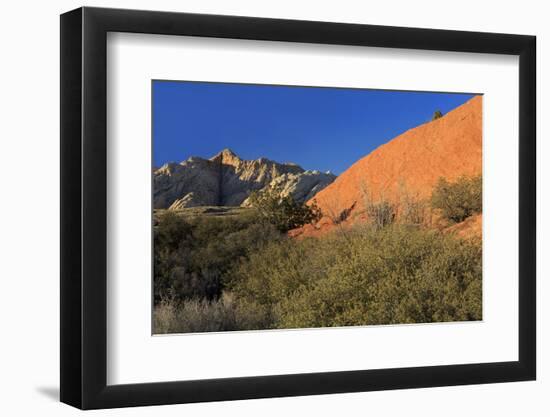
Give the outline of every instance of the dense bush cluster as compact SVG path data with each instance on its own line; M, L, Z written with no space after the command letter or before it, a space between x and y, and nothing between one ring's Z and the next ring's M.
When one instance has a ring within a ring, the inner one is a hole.
M477 320L482 319L482 270L481 241L477 239L462 239L430 227L426 220L430 202L418 199L403 192L397 203L365 197L365 210L369 221L351 227L343 226L320 238L289 239L285 231L318 219L321 214L316 206L307 207L290 199L275 199L270 193L253 195L251 208L234 215L190 215L168 212L158 216L154 237L154 332L161 333L291 328ZM481 210L481 177L463 178L451 183L441 178L434 190L430 204L449 222L459 222Z
M440 178L437 183L432 194L432 207L440 210L443 217L448 220L455 223L461 222L474 214L482 211L482 176L468 177L463 176L459 178L454 182L449 182L444 178Z
M193 299L203 299L210 301L218 299L222 294L228 272L234 263L246 256L249 251L255 251L268 241L275 241L281 238L281 234L271 224L259 221L254 213L236 216L206 216L186 217L166 211L159 219L154 234L154 297L156 305L163 300L178 302Z
M275 200L270 192L252 196L253 208L237 215L187 215L169 211L157 216L154 234L154 328L156 333L214 331L264 328L269 325L253 303L243 304L235 303L227 288L231 281L230 273L235 265L247 258L250 253L256 253L269 242L276 242L286 238L283 233L290 229L318 219L320 214L316 208L295 202L290 196Z
M433 231L397 224L380 229L368 226L358 226L343 234L333 234L322 239L293 240L277 238L242 257L225 273L223 281L225 286L219 297L208 298L192 297L176 302L172 299L162 301L157 304L154 317L156 332L185 332L382 324L432 322L482 319L481 304L481 242L467 241Z
M237 266L234 272L233 290L237 300L243 304L252 303L263 310L262 316L271 318L271 328L314 327L426 322L481 319L481 246L479 242L461 240L435 232L398 224L380 229L371 227L356 227L345 236L334 234L325 238L275 242L268 245Z

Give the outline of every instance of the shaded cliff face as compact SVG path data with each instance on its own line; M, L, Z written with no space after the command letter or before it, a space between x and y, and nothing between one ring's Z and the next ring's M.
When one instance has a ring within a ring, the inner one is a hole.
M307 201L336 178L334 175L317 171L306 171L297 165L289 163L279 163L263 158L255 160L242 160L228 148L209 159L193 157L179 164L173 163L166 164L154 172L154 208L162 208L177 209L200 206L234 206L247 205L247 198L252 191L263 189L267 187L276 189L282 196L290 194L298 201Z
M331 218L336 218L341 215L351 220L354 216L364 211L366 200L377 201L384 199L396 201L402 193L419 198L426 198L430 196L434 186L441 176L452 182L462 175L471 176L480 174L482 170L482 96L477 96L440 118L414 128L386 143L358 161L342 174L331 184L315 195L314 199L324 214ZM330 229L331 221L326 218L320 221L317 227L309 226L302 230L295 231L294 235L314 234L322 229Z

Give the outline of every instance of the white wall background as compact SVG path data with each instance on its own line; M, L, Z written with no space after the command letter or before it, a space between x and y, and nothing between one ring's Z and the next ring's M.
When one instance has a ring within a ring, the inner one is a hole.
M0 158L2 203L0 207L0 286L0 320L2 331L0 346L0 410L3 415L76 415L77 411L58 402L59 278L59 14L82 5L77 1L61 0L54 2L10 2L3 5L0 27L2 87L0 91L1 137ZM550 286L547 279L550 269L547 254L550 249L550 221L539 214L550 210L550 192L543 189L550 177L550 167L541 165L550 158L550 148L542 139L549 131L549 123L542 118L550 93L543 71L548 73L550 32L544 1L526 0L521 2L464 0L457 2L396 0L389 2L298 0L257 1L251 0L158 0L88 1L85 5L317 20L531 34L538 35L539 239L539 261L538 310L539 352L538 381L534 382L291 398L99 411L95 415L163 416L187 414L201 416L313 415L328 416L337 414L354 415L460 416L485 414L504 416L521 415L542 416L549 415L550 363L547 357L550 341L550 326L545 322L550 314Z

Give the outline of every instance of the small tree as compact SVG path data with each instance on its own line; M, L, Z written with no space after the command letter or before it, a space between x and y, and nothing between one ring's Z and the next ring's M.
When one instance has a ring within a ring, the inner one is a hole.
M279 231L286 232L292 229L311 223L318 221L321 217L321 212L314 201L310 206L302 203L296 202L290 194L282 197L274 190L270 190L256 191L252 192L249 198L250 205L257 210L260 216L269 223L273 224Z
M436 110L433 115L432 117L432 121L440 118L444 116L443 115L441 111L440 110Z
M480 176L469 178L463 175L456 182L450 183L444 178L439 179L432 193L432 207L441 210L442 216L448 220L455 223L461 222L474 214L482 212L482 177Z

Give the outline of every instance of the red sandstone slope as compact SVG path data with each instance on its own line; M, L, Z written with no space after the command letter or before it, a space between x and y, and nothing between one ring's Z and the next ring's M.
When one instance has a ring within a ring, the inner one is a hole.
M482 96L477 96L450 112L443 117L411 129L378 148L368 155L358 161L342 174L330 185L317 194L310 202L315 200L323 213L333 218L346 210L351 210L350 218L364 210L365 195L376 201L382 197L394 201L405 189L407 194L420 198L429 197L438 178L443 177L451 181L462 175L476 175L481 173L482 165ZM297 231L298 235L308 231L312 232L314 228L310 226L303 231ZM319 222L327 225L327 218Z
M443 230L444 233L453 233L460 237L467 238L476 237L481 238L482 234L482 214L475 214L462 222L451 226Z

